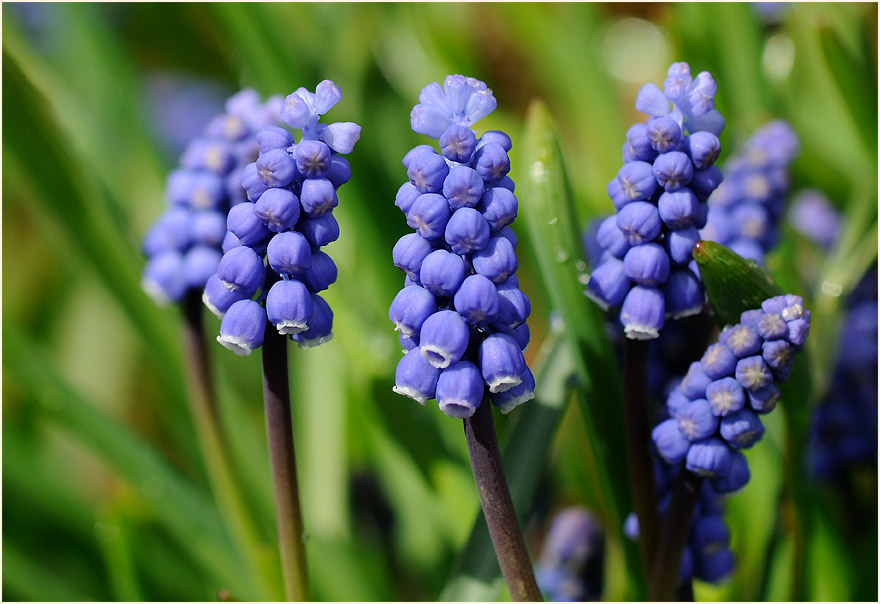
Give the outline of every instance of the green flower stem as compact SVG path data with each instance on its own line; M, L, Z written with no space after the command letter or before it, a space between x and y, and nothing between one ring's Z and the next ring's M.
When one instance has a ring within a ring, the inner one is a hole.
M270 461L273 485L280 550L286 597L290 601L307 601L309 593L307 571L304 547L304 534L297 480L289 388L287 345L287 337L279 334L271 324L267 324L262 352L263 388Z
M683 468L678 475L666 516L664 520L655 555L655 563L649 583L648 600L653 601L675 601L682 556L689 537L691 522L698 498L703 479L695 474Z
M187 399L211 486L223 519L244 557L251 578L259 583L257 595L261 598L268 598L274 595L272 572L261 560L260 551L262 547L259 534L233 476L218 411L205 338L203 316L204 309L200 290L190 289L181 304L184 318L184 335L187 369L186 373L190 395Z
M634 505L639 525L639 540L643 573L647 584L650 579L654 563L653 556L657 549L660 522L654 478L654 469L650 451L651 434L648 411L647 376L649 343L645 341L627 339L624 344L624 383L625 427L630 482Z
M482 508L503 576L513 601L544 601L533 574L533 568L517 518L504 473L492 416L491 403L486 395L472 417L464 419L464 428L469 455Z

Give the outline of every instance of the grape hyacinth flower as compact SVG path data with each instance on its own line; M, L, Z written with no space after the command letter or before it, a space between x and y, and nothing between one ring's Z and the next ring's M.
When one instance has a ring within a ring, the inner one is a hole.
M696 314L702 309L705 297L696 275L689 266L692 248L699 238L697 230L705 226L708 197L722 180L722 173L714 164L720 152L719 134L724 126L724 119L714 107L715 83L708 71L692 77L688 63L674 63L669 69L663 91L653 84L642 86L636 101L636 109L650 116L646 122L633 125L627 132L623 150L624 165L606 189L618 214L603 221L596 232L599 257L584 293L605 309L620 308L620 321L628 338L641 340L658 338L667 317L678 318Z
M227 236L226 216L231 207L241 202L245 193L239 181L244 166L255 159L259 150L256 135L259 130L276 122L281 97L272 97L262 104L255 90L246 89L226 100L225 113L214 118L205 129L204 135L191 141L180 158L179 167L168 175L166 191L169 206L145 235L141 248L148 259L142 278L143 289L159 304L182 300L188 290L202 290L216 272L221 258L223 240Z
M780 398L777 383L789 380L795 353L800 350L809 331L810 313L799 296L789 294L764 300L761 308L742 313L741 322L722 331L717 342L709 347L701 360L693 363L677 389L670 392L666 407L669 418L654 427L653 440L659 454L669 464L684 464L689 471L714 480L724 479L731 470L731 452L750 447L762 437L764 429L759 416L771 412Z
M735 559L730 547L730 532L723 518L724 495L730 490L725 488L716 489L712 483L704 482L699 493L677 577L679 585L688 582L695 578L713 584L721 583L734 569ZM672 494L678 468L655 458L655 483L658 499L661 503L661 512L666 513L671 502ZM639 540L639 522L635 514L631 513L626 519L623 532L631 539ZM739 472L745 457L738 452L734 464Z
M439 140L440 153L429 145L418 145L403 158L409 181L398 190L396 203L415 232L402 236L392 251L393 263L407 275L406 283L392 303L388 314L408 351L398 366L395 390L422 403L435 397L444 413L453 417L470 417L481 404L486 389L493 404L505 414L534 396L534 380L521 353L528 341L525 322L531 311L528 297L519 289L515 275L518 265L515 250L516 239L509 227L517 215L517 202L509 176L511 140L504 132L487 131L478 138L471 126L495 109L496 101L483 82L457 75L447 77L442 87L437 82L424 88L411 114L412 130ZM466 380L452 390L450 374ZM469 380L479 374L481 387ZM419 350L420 362L411 351Z
M302 131L298 142L288 129L270 125L256 133L259 155L240 172L240 184L245 198L229 210L226 220L227 233L223 245L224 253L215 273L205 287L203 299L206 306L222 320L218 342L240 355L247 355L262 345L262 339L245 337L260 326L241 320L241 309L259 303L263 313L248 312L249 319L265 326L267 321L282 335L288 336L304 348L326 343L332 336L332 310L319 294L337 280L337 268L333 261L321 248L339 238L339 227L331 211L338 203L337 190L350 179L350 165L342 156L351 152L360 135L360 126L351 122L323 124L318 119L341 99L340 89L330 80L318 84L315 94L300 87L280 104L280 119L290 127Z
M539 585L549 601L596 601L601 597L603 577L604 532L602 526L591 512L580 506L571 506L563 509L553 516L550 526L544 539L536 566L536 577Z
M517 277L516 237L509 225L516 219L518 203L509 175L511 140L503 131L488 131L479 136L472 126L495 109L496 100L484 82L459 75L449 75L442 85L436 82L424 87L411 114L411 129L438 141L439 153L433 145L419 144L402 158L408 179L398 190L395 203L414 232L402 236L392 250L393 263L405 273L404 285L389 307L389 315L405 352L397 367L394 390L423 404L435 398L442 413L463 420L466 443L483 512L505 581L514 601L539 601L541 597L504 475L489 401L504 414L534 397L535 382L522 354L530 339L526 321L531 311L529 299L519 288Z
M799 152L799 141L791 127L785 121L777 120L764 125L749 138L738 153L724 164L725 180L709 198L709 210L706 225L700 232L700 238L718 242L745 258L750 258L763 265L765 254L775 245L779 237L779 227L789 186L789 165Z

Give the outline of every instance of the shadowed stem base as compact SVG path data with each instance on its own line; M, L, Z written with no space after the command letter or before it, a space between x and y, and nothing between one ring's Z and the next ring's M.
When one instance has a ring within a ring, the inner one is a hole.
M659 527L660 523L654 476L654 468L650 450L651 437L648 404L647 379L649 342L627 339L624 343L624 383L625 429L629 469L630 485L639 528L639 541L642 565L646 584L650 581L654 564L653 556L657 550Z
M703 479L682 467L679 473L661 532L655 558L655 564L649 585L649 601L676 601L676 591L679 581L679 574L682 556L690 534L690 527Z
M492 416L491 402L485 397L472 417L464 419L464 428L469 455L484 515L503 575L513 601L544 601L535 580L531 561L518 522L504 473Z
M273 325L267 324L262 350L263 386L270 462L273 485L280 550L286 597L290 601L308 601L308 581L303 538L303 525L298 491L290 401L287 356L287 337L277 333Z

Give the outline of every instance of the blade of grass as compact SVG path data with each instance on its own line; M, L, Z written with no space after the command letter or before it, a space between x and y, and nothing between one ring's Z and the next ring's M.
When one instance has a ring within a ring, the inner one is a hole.
M612 378L620 372L605 334L603 313L583 295L586 267L566 173L555 124L543 102L535 101L529 109L520 162L528 177L521 184L520 207L550 302L562 319L564 330L572 348L579 385L585 392L584 421L587 431L586 439L596 453L599 481L610 538L622 541L627 560L629 597L638 598L645 587L640 579L638 550L622 535L623 517L632 509L627 469L620 380Z
M55 425L66 431L92 450L132 486L185 549L210 573L214 581L227 583L239 593L248 593L247 583L240 575L241 565L209 499L184 479L153 449L138 436L82 399L62 381L44 355L30 339L16 328L5 324L3 328L4 368L22 387L27 388L32 399L41 403L37 408Z
M39 562L31 558L15 544L4 538L2 543L3 555L3 600L18 599L37 602L44 601L73 602L82 601L93 601L95 596L85 593L81 593L77 587L67 584L60 579L57 574L52 572Z

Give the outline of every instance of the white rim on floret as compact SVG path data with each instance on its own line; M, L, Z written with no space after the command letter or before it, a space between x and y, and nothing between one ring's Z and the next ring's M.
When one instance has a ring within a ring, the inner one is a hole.
M500 376L495 378L490 381L487 381L490 393L501 393L511 389L512 388L519 385L522 381L522 377L518 375L508 375L506 376Z
M595 302L603 311L607 311L610 307L608 303L587 287L584 291L585 296Z
M299 348L305 349L318 346L328 342L333 339L333 333L327 335L312 339L299 341L298 344Z
M411 328L412 327L407 326L400 322L395 322L395 331L400 333L404 338L411 338L414 333L417 331Z
M232 291L236 291L240 289L240 288L237 284L223 280L221 278L221 283L223 284L225 288Z
M392 389L392 391L398 394L406 396L414 400L424 407L429 398L425 396L420 391L414 388L406 386L399 386L395 385Z
M287 320L283 320L275 324L275 325L280 335L290 335L300 333L308 329L307 323L303 321Z
M499 409L501 413L506 415L519 405L535 398L534 391L528 391L507 401L500 405L496 405Z
M171 300L162 287L155 281L146 277L142 279L141 284L142 288L147 294L157 305L166 306L170 304Z
M217 307L211 302L209 297L207 291L203 291L202 296L202 301L207 308L217 317L222 319L225 313L221 312L218 307Z
M431 365L436 368L443 369L447 368L452 363L453 359L452 355L446 350L437 345L431 344L427 344L420 347L420 352L423 358Z
M249 344L242 338L234 336L228 336L220 335L216 338L219 343L239 356L248 356L253 351Z
M467 401L445 401L437 404L439 407L446 415L457 418L466 418L471 417L475 413L476 407Z
M694 306L694 307L682 310L672 313L667 313L667 317L674 320L691 316L698 314L702 311L702 303L698 306Z
M653 326L645 325L627 325L624 330L626 337L635 340L644 340L655 339L659 337L659 330Z

